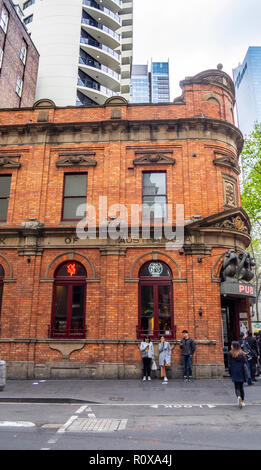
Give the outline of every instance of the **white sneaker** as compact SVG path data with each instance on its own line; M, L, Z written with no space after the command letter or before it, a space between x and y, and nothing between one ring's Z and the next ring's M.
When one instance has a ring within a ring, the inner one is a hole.
M244 402L242 402L242 407L245 407L246 406Z
M148 377L148 381L151 381L151 377L149 375Z
M241 410L242 407L242 398L240 397L238 397L238 405Z
M146 376L144 376L143 379L143 381L146 381Z
M165 384L169 383L168 382L168 381L167 377L164 377L164 379L162 383Z

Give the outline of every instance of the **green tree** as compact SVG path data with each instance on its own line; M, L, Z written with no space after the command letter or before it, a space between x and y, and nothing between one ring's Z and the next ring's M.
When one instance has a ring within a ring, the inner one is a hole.
M252 240L250 250L256 262L255 271L255 278L257 294L256 305L257 319L259 319L258 302L258 296L261 295L261 123L256 123L253 132L246 138L241 156L242 175L241 179L242 189L241 198L242 202L242 206L248 214L251 222L252 228L251 232Z

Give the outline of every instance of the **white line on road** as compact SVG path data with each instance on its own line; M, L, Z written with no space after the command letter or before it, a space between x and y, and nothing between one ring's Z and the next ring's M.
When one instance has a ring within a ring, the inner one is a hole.
M17 421L13 422L9 421L0 421L0 427L34 427L35 425L35 424L31 422Z
M74 421L78 418L78 415L74 416L71 416L66 423L59 428L57 432L58 433L64 433L66 430L73 422Z

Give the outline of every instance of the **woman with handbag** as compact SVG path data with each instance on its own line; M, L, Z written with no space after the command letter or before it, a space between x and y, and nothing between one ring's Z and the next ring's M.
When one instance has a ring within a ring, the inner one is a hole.
M167 384L169 382L168 381L166 373L166 368L169 368L171 364L171 349L170 344L166 341L164 336L162 336L158 347L159 353L159 365L161 368L161 378L163 378L163 384Z
M149 336L146 336L140 345L140 350L142 354L143 366L143 381L146 381L146 376L150 382L151 378L151 363L153 358L154 360L154 349L153 344Z
M239 409L243 407L241 406L245 406L244 400L245 396L244 391L244 384L247 380L247 366L246 355L240 346L239 342L233 340L231 347L231 349L228 355L228 366L229 372L232 377L232 381L234 382L236 397L237 395Z

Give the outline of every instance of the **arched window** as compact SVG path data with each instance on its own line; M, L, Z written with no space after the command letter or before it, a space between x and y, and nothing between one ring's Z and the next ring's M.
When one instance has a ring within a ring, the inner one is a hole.
M86 284L86 278L87 276L85 268L78 261L68 261L62 264L56 269L53 296L52 322L51 327L50 336L54 338L60 337L65 338L84 338L86 330L85 325Z
M138 337L140 338L148 335L155 339L159 339L163 334L167 338L174 338L175 334L173 311L173 298L172 273L169 267L162 261L151 261L144 264L141 268L139 274L139 314Z
M0 315L1 313L2 298L3 294L3 285L4 273L5 275L4 270L1 264L0 265Z

